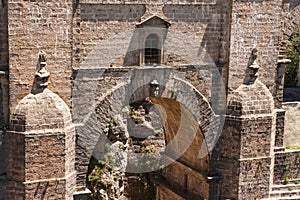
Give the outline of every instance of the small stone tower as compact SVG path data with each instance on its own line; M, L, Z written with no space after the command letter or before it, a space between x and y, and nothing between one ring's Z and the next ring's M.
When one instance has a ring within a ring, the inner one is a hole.
M10 132L8 132L7 149L8 153L7 162L7 183L5 199L72 199L75 188L76 180L75 167L75 132L72 123L71 115L68 107L62 99L47 88L50 73L46 69L46 56L44 52L39 52L39 60L31 93L21 100L11 116L11 123Z
M216 165L216 171L221 176L219 188L221 199L260 199L267 198L269 193L271 183L272 155L273 144L275 134L272 128L274 119L273 115L274 107L274 102L271 94L266 86L257 79L259 66L256 62L256 49L254 49L251 55L244 82L233 94L229 101L228 109L223 133L216 147L213 158Z

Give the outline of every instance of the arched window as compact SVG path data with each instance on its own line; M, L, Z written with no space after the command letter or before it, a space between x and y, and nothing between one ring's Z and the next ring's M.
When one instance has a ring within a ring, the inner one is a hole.
M160 64L161 52L159 43L159 39L157 35L153 34L151 34L146 38L145 45L144 60L146 65L159 64Z

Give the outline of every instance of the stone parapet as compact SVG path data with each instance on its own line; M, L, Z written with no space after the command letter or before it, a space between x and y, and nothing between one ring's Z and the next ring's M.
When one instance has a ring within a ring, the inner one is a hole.
M274 178L273 183L275 184L279 184L290 183L294 181L299 181L300 179L299 169L300 161L300 151L298 150L287 150L284 152L280 152L275 154Z

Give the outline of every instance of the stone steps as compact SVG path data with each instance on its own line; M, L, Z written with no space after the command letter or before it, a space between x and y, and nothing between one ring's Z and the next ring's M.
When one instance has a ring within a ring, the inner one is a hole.
M270 199L272 200L283 199L281 200L288 199L300 199L300 186L299 184L295 184L291 183L290 184L280 185L274 185L272 186L272 190L270 194Z
M275 198L273 197L268 200L299 200L300 198L300 197L283 197Z
M289 188L292 188L294 190L300 190L300 184L294 184L290 183L292 184L280 185L273 185L272 190L273 191L289 191Z

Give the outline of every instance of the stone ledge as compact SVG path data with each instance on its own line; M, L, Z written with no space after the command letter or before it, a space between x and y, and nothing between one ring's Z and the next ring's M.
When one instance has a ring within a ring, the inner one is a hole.
M0 77L3 76L4 76L8 73L5 71L0 71Z
M281 59L276 62L279 64L287 64L291 63L291 60L289 59Z
M45 182L58 181L64 181L73 176L77 174L76 173L75 171L71 173L66 176L61 178L57 178L43 179L31 181L26 181L22 183L24 184L32 184L41 182Z
M91 195L91 191L87 188L86 187L84 191L80 191L76 192L73 194L74 200L88 200L89 198L90 193Z
M124 0L112 1L107 1L99 3L99 1L97 0L86 0L82 2L82 4L86 4L109 5L143 5L147 4L147 1L143 1L129 2ZM166 2L163 4L168 5L180 5L184 6L185 5L202 6L215 6L219 4L215 2L189 2L185 1L181 2L177 1L169 1L171 2Z
M237 160L239 161L246 161L253 160L266 159L271 159L271 156L262 156L262 157L248 158L241 158Z

